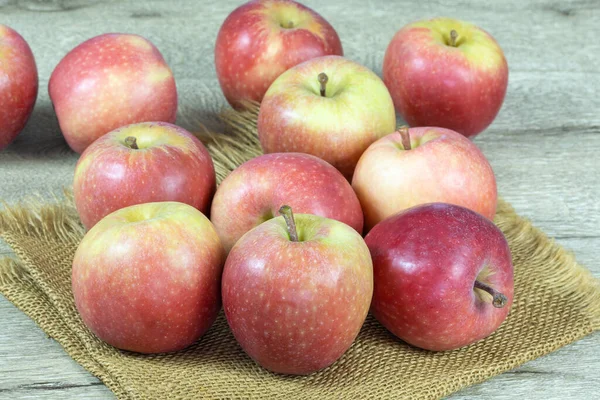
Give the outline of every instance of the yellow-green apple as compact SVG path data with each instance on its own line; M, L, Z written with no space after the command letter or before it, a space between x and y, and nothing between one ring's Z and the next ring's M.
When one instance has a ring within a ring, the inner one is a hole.
M137 35L112 33L98 36L83 42L72 50L61 60L52 73L49 83L49 94L55 110L61 130L68 144L74 151L81 153L95 140L106 133L124 125L149 121L175 122L177 107L177 92L173 74L158 49L149 40Z
M222 270L225 257L219 238L210 221L200 211L186 204L174 202L157 202L126 207L106 216L85 235L75 254L72 272L72 288L76 306L84 322L97 337L111 345L121 349L144 353L170 352L182 349L193 343L212 325L221 307L220 288Z
M313 214L341 221L349 225L362 234L363 216L360 204L351 186L341 173L325 161L311 155L299 153L273 153L257 157L243 164L226 177L219 186L212 203L211 218L226 250L228 252L242 235L263 222L276 216L281 205L287 204L300 213Z
M343 55L342 45L334 28L322 17L310 8L291 0L256 0L245 3L232 12L223 23L218 34L215 47L215 66L220 85L228 102L237 109L243 108L245 101L261 101L268 88L279 75L291 67L309 59L325 55Z
M373 291L373 270L369 251L362 238L354 229L338 221L309 214L297 214L295 220L290 207L284 206L279 211L283 215L267 221L245 234L232 249L225 264L222 283L222 298L225 315L235 337L246 353L263 367L273 372L302 375L311 373L331 365L349 348L357 335L367 315Z
M38 77L36 63L32 52L29 46L22 36L8 26L0 24L0 151L8 146L23 129L30 116L37 98L38 86Z
M213 163L209 153L201 142L183 128L165 122L146 122L122 127L103 136L86 149L79 159L76 167L73 187L75 204L83 225L89 229L101 219L113 211L135 204L166 201L174 201L188 204L207 214L215 190L216 180Z
M367 231L380 221L395 213L419 204L438 202L457 204L471 209L492 220L495 215L497 200L497 190L495 176L491 166L479 148L463 135L448 129L433 127L406 128L402 127L398 131L383 138L372 144L361 157L352 180L352 185L360 201L365 217L365 227Z
M430 20L414 22L405 26L395 34L386 51L383 66L383 78L393 98L396 109L410 126L437 126L452 129L468 137L475 136L491 124L501 108L507 88L508 78L508 67L503 51L493 37L482 29L470 23L448 18L438 18Z
M468 345L488 336L498 328L508 315L513 300L514 284L510 249L501 231L490 221L479 214L463 207L442 203L431 203L426 205L420 205L390 217L376 225L365 238L373 260L374 278L374 293L371 308L373 315L392 333L409 344L425 349L437 351L450 350Z
M349 181L360 156L372 142L394 131L396 127L396 118L392 100L387 89L379 77L368 68L339 56L324 56L307 61L290 69L278 77L266 93L260 108L258 119L258 133L262 149L265 153L282 152L301 152L314 155L327 161L339 170Z

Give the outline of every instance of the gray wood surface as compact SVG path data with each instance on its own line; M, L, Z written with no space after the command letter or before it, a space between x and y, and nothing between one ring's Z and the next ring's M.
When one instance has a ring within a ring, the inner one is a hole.
M493 125L476 140L492 164L497 175L499 191L516 209L564 246L574 251L580 261L600 277L600 88L600 0L544 1L503 0L397 1L373 0L329 1L305 0L304 3L320 12L338 30L347 57L366 65L379 74L386 46L396 30L413 20L442 15L464 19L480 25L493 34L505 51L510 69L509 89L503 108ZM217 127L215 114L226 104L219 88L213 65L213 47L220 24L240 1L180 1L0 0L0 22L12 26L29 41L37 60L40 78L40 93L33 116L26 129L9 148L0 154L0 198L12 203L35 192L48 196L71 184L77 155L69 151L58 129L47 94L47 84L51 71L68 50L87 38L106 32L130 32L146 36L158 46L175 73L180 97L178 124L194 130L197 119ZM30 320L0 296L0 399L42 398L47 399L112 398L111 392L70 358ZM540 399L590 399L600 394L600 334L594 334L578 342L502 375L453 395L452 399L513 398ZM0 244L0 255L11 254L6 245Z

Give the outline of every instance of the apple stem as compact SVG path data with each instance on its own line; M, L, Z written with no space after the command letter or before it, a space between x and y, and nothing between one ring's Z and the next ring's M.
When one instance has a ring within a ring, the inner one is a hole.
M323 97L327 96L326 95L326 85L328 81L328 76L323 72L318 75L318 80L320 84L320 95Z
M475 288L482 290L490 294L493 298L492 303L494 307L498 308L502 308L507 304L508 300L506 296L486 284L476 280L474 284Z
M411 146L409 129L408 126L401 126L398 130L398 132L401 136L402 140L402 143L404 150L411 150Z
M290 20L291 21L288 21L287 25L287 29L292 29L294 27L294 23Z
M450 46L455 47L456 47L456 43L458 36L458 34L456 30L451 30L450 33Z
M137 150L139 148L137 144L136 138L132 136L129 136L125 138L125 143L129 148Z
M291 242L299 242L299 239L294 218L291 206L286 205L282 205L279 210L279 213L283 216L286 223Z

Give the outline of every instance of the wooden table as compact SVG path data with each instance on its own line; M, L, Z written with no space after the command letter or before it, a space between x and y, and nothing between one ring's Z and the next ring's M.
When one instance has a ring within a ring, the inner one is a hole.
M366 65L379 74L386 46L396 30L413 20L443 15L464 19L480 25L493 34L505 51L510 69L509 87L503 108L493 125L475 140L492 163L497 176L499 192L520 214L529 218L559 243L575 252L578 259L600 277L600 60L600 0L531 1L513 0L493 1L459 0L443 1L375 0L329 1L305 0L305 4L315 9L331 22L340 35L347 57ZM213 61L213 48L219 25L239 1L182 1L0 0L0 22L13 27L27 39L37 59L40 81L40 93L34 113L26 129L9 148L0 154L0 198L12 203L35 192L47 197L70 185L78 156L68 149L59 131L47 93L47 83L53 68L68 50L84 40L104 32L126 32L142 34L156 44L174 71L180 96L178 124L193 131L199 120L216 127L216 113L226 105L216 78ZM0 399L42 398L113 398L111 392L98 380L69 358L59 345L49 338L28 318L0 295ZM576 343L488 381L457 393L452 398L542 399L589 398L600 393L600 334L594 334ZM12 254L5 245L0 244L0 255Z

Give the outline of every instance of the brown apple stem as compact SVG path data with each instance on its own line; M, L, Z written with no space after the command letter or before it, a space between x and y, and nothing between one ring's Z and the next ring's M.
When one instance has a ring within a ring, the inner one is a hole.
M482 290L490 294L493 298L492 303L494 307L498 308L502 308L507 304L508 300L506 296L488 285L476 280L474 284L475 288Z
M450 46L455 47L456 47L456 43L458 36L458 34L456 30L451 30L450 33Z
M137 144L136 138L132 136L129 136L125 138L125 141L124 141L127 146L132 149L139 149L138 145Z
M294 23L290 20L291 21L288 21L286 28L288 29L292 29L294 27Z
M327 96L326 95L326 85L328 81L328 76L323 72L318 75L318 80L320 84L320 95L323 97Z
M398 129L398 133L401 135L402 143L404 150L411 150L411 146L409 130L408 126L402 126Z
M291 242L292 241L295 242L299 241L299 239L294 218L291 206L286 205L282 205L279 210L279 213L283 216L286 223Z

